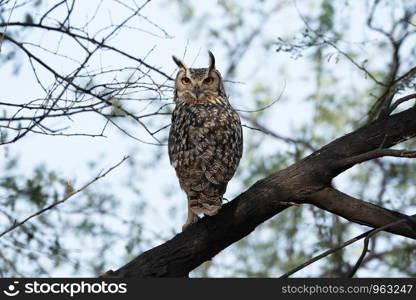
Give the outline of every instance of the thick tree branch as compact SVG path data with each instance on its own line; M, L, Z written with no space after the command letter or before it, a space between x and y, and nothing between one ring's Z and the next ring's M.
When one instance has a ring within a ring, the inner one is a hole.
M412 228L413 224L408 216L382 208L348 196L330 187L331 179L353 165L345 159L378 149L392 146L416 135L416 108L412 108L405 111L365 126L332 142L304 159L257 182L245 192L232 201L226 204L216 216L203 218L195 224L165 243L143 253L127 264L116 271L109 271L102 276L127 277L159 277L188 276L189 272L205 261L209 260L223 249L249 234L261 223L289 207L291 203L309 203L339 215L354 222L376 228L386 225L401 219L409 221L391 226L386 229L390 232L410 238L416 239L416 230Z
M328 187L316 193L309 198L307 202L315 205L327 211L334 213L347 219L353 222L375 228L383 227L388 224L391 224L401 219L405 219L406 223L398 223L398 224L389 226L384 230L392 233L411 238L416 239L416 226L410 217L404 214L386 209L378 206L355 198L347 195L333 188Z
M414 93L400 98L395 101L391 106L389 111L389 115L390 114L401 104L408 101L416 98L416 93Z

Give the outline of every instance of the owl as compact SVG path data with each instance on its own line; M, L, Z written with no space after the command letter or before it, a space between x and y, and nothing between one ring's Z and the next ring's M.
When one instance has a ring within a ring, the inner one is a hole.
M228 183L235 173L243 152L243 142L241 122L237 112L233 109L228 100L220 73L215 67L215 57L209 50L209 61L208 68L188 68L182 60L173 55L173 59L179 68L176 78L174 94L175 109L172 114L172 120L169 135L168 147L170 162L175 169L181 187L187 195L188 205L188 216L182 230L198 220L198 214L204 214L210 216L215 215L222 206L223 198Z

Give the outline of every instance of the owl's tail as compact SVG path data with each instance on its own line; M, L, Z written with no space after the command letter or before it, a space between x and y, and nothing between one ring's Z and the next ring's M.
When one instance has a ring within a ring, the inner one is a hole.
M201 193L197 196L189 198L190 203L190 207L192 211L196 214L203 214L207 215L212 216L218 213L218 212L222 206L222 202L223 198L222 196L216 196L212 197L205 195Z

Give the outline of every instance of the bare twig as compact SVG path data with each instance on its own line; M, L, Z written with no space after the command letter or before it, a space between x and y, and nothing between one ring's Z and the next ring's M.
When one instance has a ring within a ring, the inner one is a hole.
M406 221L408 220L406 219L401 219L385 225L370 231L368 235L366 236L364 240L364 244L362 252L359 258L354 266L350 271L347 276L348 278L352 278L355 274L361 265L361 264L365 257L368 251L368 247L371 236L372 237L379 232L384 230L392 226L397 225Z
M153 113L148 113L149 105L154 101L166 100L165 92L170 91L172 87L165 83L172 80L171 76L163 72L160 68L150 65L146 61L153 48L146 55L139 58L114 46L110 42L122 29L141 30L134 23L134 18L142 18L167 36L167 32L139 13L150 1L148 0L131 7L124 5L122 1L115 2L130 10L127 16L116 24L111 24L93 33L88 26L96 16L103 2L98 4L94 13L84 24L76 25L72 20L76 5L76 1L58 1L49 9L39 16L39 21L18 22L10 19L0 22L0 39L25 54L36 82L46 95L22 104L16 104L16 101L2 101L0 105L5 107L1 120L1 135L0 145L14 143L30 132L42 133L48 135L62 135L58 129L44 127L46 119L55 118L73 120L69 117L75 114L96 113L113 118L113 111L118 115L127 116L139 124L153 140L160 144L158 138L154 136L155 128L151 128L142 118L149 116L165 115L166 113L159 110ZM45 46L40 43L33 43L25 40L23 36L12 34L11 29L41 31L50 36L60 35L55 47L50 45ZM131 60L134 65L118 68L91 62L103 51ZM75 69L67 73L59 70L48 59L52 56L76 65ZM61 44L66 41L74 42L76 47L81 47L78 56L73 57L60 50ZM136 101L149 101L139 109L144 113L139 115L130 111L126 103L131 100ZM106 124L111 124L123 132L129 131L120 125L106 120ZM53 17L58 9L64 11L62 17L58 20ZM51 77L40 76L42 68L49 72ZM154 76L162 77L165 81L161 84L157 82ZM26 3L17 3L15 11ZM127 74L119 81L120 74ZM8 135L11 131L17 132L12 136ZM146 96L137 98L140 93ZM157 95L151 97L149 93ZM143 140L134 136L136 140Z
M370 230L355 237L331 249L325 251L302 264L292 269L279 277L282 278L287 278L295 273L321 259L354 243L364 238L365 238L364 243L364 248L362 253L359 259L353 269L349 272L348 277L352 277L358 269L364 258L367 252L368 248L369 239L379 232L384 230L392 226L402 223L406 222L408 220L405 218L390 223L375 229Z
M30 220L46 212L47 211L52 209L68 200L70 198L84 190L94 183L98 180L104 177L113 170L119 166L130 157L125 156L122 160L104 172L101 171L97 176L79 188L66 194L62 200L56 201L42 209L31 215L21 221L15 221L13 225L6 230L0 234L0 238L6 234L21 226Z
M242 126L253 130L255 130L260 131L268 135L269 135L278 140L280 140L286 143L297 145L301 145L312 151L316 151L315 147L305 140L292 138L280 135L273 131L267 128L256 120L254 120L244 115L241 115L241 118L251 123L254 126L250 126L245 124Z
M321 259L357 241L367 236L372 232L376 230L374 229L368 231L353 238L341 244L334 248L325 251L302 264L292 269L284 274L279 277L281 278L287 278L304 268Z
M327 38L326 39L325 35L320 32L319 32L310 26L308 21L301 12L299 8L298 7L296 0L295 2L295 6L298 14L302 21L310 32L314 33L316 37L322 40L323 44L326 44L332 47L348 60L357 68L363 72L371 79L377 84L382 86L385 84L384 83L380 81L369 71L361 64L360 64L352 58L349 54L342 50L333 42Z
M236 109L236 111L243 112L253 113L254 112L259 112L265 110L269 108L279 101L281 98L285 90L286 86L286 82L284 82L284 85L278 97L270 103L266 105L263 107L251 110L248 110Z

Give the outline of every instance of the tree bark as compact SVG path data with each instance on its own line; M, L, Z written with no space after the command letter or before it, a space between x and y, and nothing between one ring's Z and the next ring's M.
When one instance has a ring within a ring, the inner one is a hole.
M224 206L216 216L203 218L165 243L143 253L116 271L109 271L103 276L118 277L187 277L189 272L214 256L225 248L251 233L258 225L289 207L294 203L303 204L310 204L343 217L353 222L376 228L404 218L406 222L387 228L389 232L416 240L416 225L409 216L383 208L349 196L333 188L331 182L333 178L358 163L382 156L379 151L373 155L371 151L388 148L416 136L416 106L404 111L362 127L332 142L285 169L279 171L257 182L246 191Z

